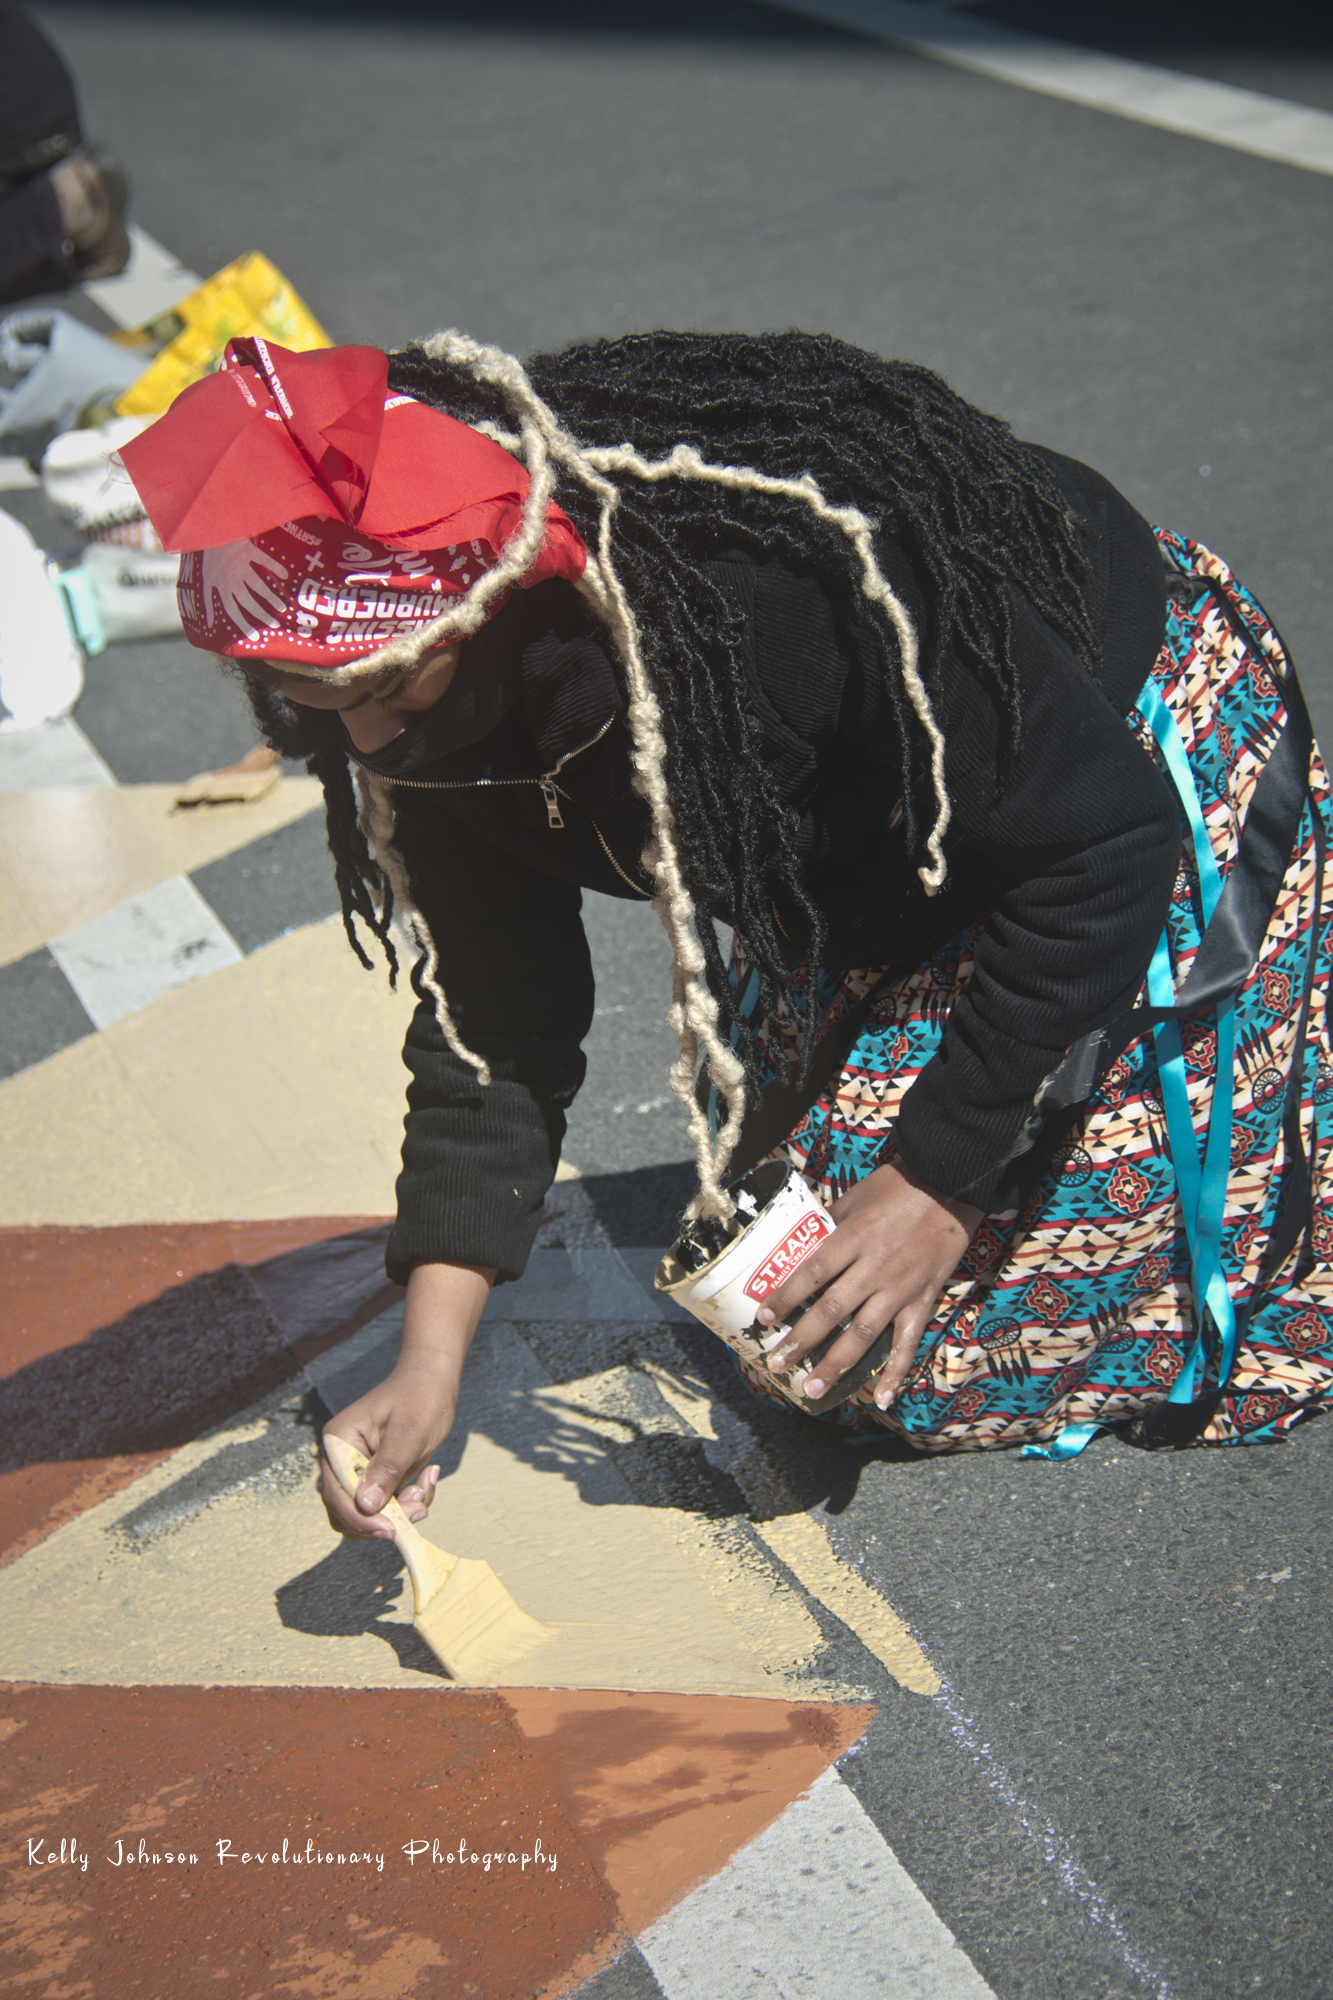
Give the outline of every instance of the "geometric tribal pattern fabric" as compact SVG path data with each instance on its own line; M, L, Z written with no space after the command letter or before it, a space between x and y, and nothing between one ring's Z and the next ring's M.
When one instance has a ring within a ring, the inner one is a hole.
M1196 1340L1190 1264L1151 1031L1121 1054L1081 1110L1079 1122L1021 1209L986 1217L944 1293L893 1410L875 1410L871 1382L830 1415L844 1427L891 1430L926 1452L1046 1443L1072 1423L1124 1423L1165 1400ZM1257 965L1235 997L1236 1049L1231 1157L1222 1238L1223 1269L1243 1333L1229 1383L1197 1443L1226 1444L1272 1440L1288 1431L1333 1391L1333 1065L1328 1008L1333 912L1312 813L1332 832L1328 776L1316 749L1301 826ZM1211 846L1225 880L1253 790L1286 716L1282 688L1290 669L1275 631L1255 600L1207 549L1161 529L1158 540L1191 587L1172 595L1166 637L1151 679L1172 713L1189 757ZM893 1154L892 1128L902 1097L938 1047L950 1009L969 981L979 925L880 994L839 1074L781 1148L828 1203ZM1294 1065L1303 1145L1314 1176L1312 1224L1259 1297L1255 1291L1286 1168L1283 1124ZM1167 922L1177 989L1188 972L1202 935L1193 845L1182 815L1182 864ZM1196 1135L1207 1133L1218 1053L1214 1013L1205 1011L1182 1022L1188 1094ZM869 968L823 981L817 1004L828 1027L877 980ZM794 1049L809 995L797 983L759 1039ZM1134 710L1127 721L1161 763L1148 723ZM1216 1389L1216 1334L1207 1327L1214 1355L1201 1387ZM749 967L739 958L732 970L742 989Z

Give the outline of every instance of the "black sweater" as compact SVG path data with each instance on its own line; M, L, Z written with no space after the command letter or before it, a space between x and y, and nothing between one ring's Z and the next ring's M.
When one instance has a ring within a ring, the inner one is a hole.
M947 746L949 885L927 899L901 835L899 757L887 693L847 640L817 578L723 552L710 570L745 612L752 702L783 794L797 814L808 881L828 920L827 965L914 968L966 924L987 918L969 988L952 1011L940 1050L905 1096L894 1134L900 1156L927 1183L985 1208L1006 1195L1010 1162L1043 1084L1075 1039L1114 1018L1133 997L1159 934L1179 861L1179 816L1172 792L1123 720L1150 671L1164 633L1165 580L1152 530L1098 474L1052 454L1051 463L1092 532L1092 613L1103 647L1094 675L1014 591L1014 648L1023 712L1022 748L1008 757L999 705L964 664L949 660L935 706ZM651 892L637 860L647 832L642 804L632 791L621 679L576 593L556 582L521 593L465 648L453 686L431 714L368 764L393 779L400 845L440 955L442 978L460 1034L492 1067L488 1089L446 1047L428 1002L418 1007L404 1051L412 1079L389 1273L401 1282L417 1260L448 1259L496 1266L503 1280L522 1273L563 1139L566 1108L583 1080L594 985L579 913L582 889L635 898ZM931 609L900 547L881 541L880 562L925 635Z

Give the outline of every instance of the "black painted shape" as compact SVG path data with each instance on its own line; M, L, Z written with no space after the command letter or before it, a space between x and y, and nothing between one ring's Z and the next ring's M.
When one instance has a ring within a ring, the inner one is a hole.
M10 1076L51 1056L95 1031L94 1026L66 977L45 946L24 958L0 968L0 1077Z
M287 932L335 914L339 907L332 862L326 845L323 812L316 811L196 871L190 879L245 953L252 952Z

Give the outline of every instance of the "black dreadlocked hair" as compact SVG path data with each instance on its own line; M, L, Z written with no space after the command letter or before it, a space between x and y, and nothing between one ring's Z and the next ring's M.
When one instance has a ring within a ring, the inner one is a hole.
M657 332L575 346L528 362L531 384L582 445L633 448L656 459L685 442L707 460L790 480L812 474L830 504L856 507L901 544L932 605L920 668L933 697L948 653L962 659L1001 707L1012 749L1022 733L1008 593L1012 584L1090 666L1098 651L1085 600L1089 569L1079 525L1047 464L1003 423L968 404L926 367L881 360L824 334L732 335ZM849 638L882 673L898 728L905 838L918 860L924 843L918 802L928 797L929 749L903 687L895 633L862 593L860 563L844 534L796 498L676 479L648 484L626 474L614 519L615 563L639 624L646 662L659 691L667 739L667 780L690 889L701 912L730 921L760 980L757 1016L768 1014L791 982L793 937L816 977L823 954L824 923L803 881L792 816L778 794L745 693L742 620L697 563L732 547L818 575ZM383 887L358 826L345 762L321 751L314 761L330 799L330 830L348 932L359 915L386 941L387 917L367 917ZM469 422L517 428L503 393L412 346L390 358L390 386ZM698 924L711 987L753 1081L756 1049L748 1022L735 1020L714 924ZM596 497L570 479L556 496L591 545L598 529ZM800 1070L806 1072L813 1048L815 1010L808 1010ZM330 762L343 762L331 789Z
M356 920L363 922L379 942L387 959L391 986L397 986L398 958L391 934L394 907L392 887L379 868L362 831L344 731L336 713L314 710L287 702L253 662L227 662L222 664L241 678L257 724L264 739L285 757L305 761L307 771L321 781L325 800L327 844L332 855L344 929L356 957L367 970L374 967L356 931Z

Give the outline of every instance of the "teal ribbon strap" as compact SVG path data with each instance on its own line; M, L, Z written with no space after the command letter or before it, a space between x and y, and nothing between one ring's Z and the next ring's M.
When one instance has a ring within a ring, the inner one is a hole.
M1227 997L1216 1008L1216 1065L1211 1109L1202 1163L1189 1104L1179 1023L1169 1019L1154 1028L1170 1147L1191 1257L1196 1339L1167 1400L1189 1404L1199 1393L1203 1361L1204 1311L1210 1312L1220 1337L1219 1380L1225 1383L1234 1364L1238 1322L1222 1268L1222 1238L1234 1119L1235 1022L1233 1001ZM1204 930L1211 920L1223 887L1203 817L1197 790L1179 730L1158 688L1151 681L1137 703L1156 738L1190 825L1198 876ZM1175 1001L1169 942L1164 933L1148 972L1148 998L1153 1007L1170 1007Z
M1222 1241L1234 1119L1235 1018L1233 1000L1228 997L1216 1007L1216 1067L1209 1122L1202 1158L1190 1108L1180 1024L1174 1017L1158 1023L1153 1029L1171 1155L1190 1255L1196 1337L1167 1399L1174 1404L1190 1404L1202 1390L1205 1312L1210 1313L1220 1339L1219 1382L1226 1383L1233 1367L1238 1336L1237 1318L1222 1266ZM1223 884L1211 846L1194 777L1179 729L1155 682L1149 681L1136 705L1154 733L1190 828L1200 888L1201 912L1205 932L1221 896ZM1176 997L1169 932L1163 931L1147 974L1148 1001L1153 1009L1174 1008ZM1049 1445L1025 1445L1021 1456L1063 1461L1080 1453L1098 1430L1097 1424L1081 1423L1068 1426Z
M1095 1422L1082 1422L1069 1425L1047 1444L1029 1444L1022 1447L1020 1455L1025 1458L1038 1458L1055 1462L1064 1461L1080 1454L1102 1427Z

